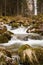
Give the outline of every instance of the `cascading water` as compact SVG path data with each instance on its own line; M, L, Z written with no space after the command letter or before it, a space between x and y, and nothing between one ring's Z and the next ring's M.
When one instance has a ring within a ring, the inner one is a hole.
M4 24L7 28L7 30L10 30L11 28L12 27L6 24Z
M28 39L28 41L24 40L26 41L22 40L27 36L32 34L30 33L26 33L27 29L31 27L32 26L26 27L28 28L22 27L20 27L15 30L16 29L12 30L11 31L11 26L7 25L6 26L8 30L9 31L15 34L13 35L12 39L7 43L1 44L0 45L8 46L16 43L24 44L28 44L32 46L33 44L34 46L34 42L37 46L37 44L43 46L43 40L40 40ZM35 35L35 34L34 33L34 35Z

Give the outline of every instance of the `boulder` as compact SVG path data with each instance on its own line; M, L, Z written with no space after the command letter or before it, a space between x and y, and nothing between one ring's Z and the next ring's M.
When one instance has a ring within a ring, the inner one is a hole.
M7 32L0 34L0 43L7 43L11 38L12 37L9 31L5 31Z
M23 40L27 41L29 39L38 40L42 40L43 38L43 36L39 35L35 33L33 34L34 33L30 33L29 35L28 33L28 37L27 35Z
M33 24L32 25L31 23L32 27L28 28L27 33L37 33L41 35L43 35L43 23L37 22Z
M20 64L25 65L43 65L43 47L32 48L32 47L28 45L24 45L20 47L18 51L19 51L18 54L19 52L20 60Z
M6 25L5 27L4 24L0 22L0 34L1 34L7 31Z
M18 62L17 61L12 59L12 57L11 52L4 47L0 47L0 65L18 65Z

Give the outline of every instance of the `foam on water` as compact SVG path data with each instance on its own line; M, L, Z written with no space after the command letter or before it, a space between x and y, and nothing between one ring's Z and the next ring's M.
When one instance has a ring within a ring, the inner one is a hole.
M28 33L26 33L26 28L24 27L20 27L14 30L11 30L11 26L6 25L7 29L11 32L14 33L13 37L11 39L8 43L2 43L4 44L0 43L0 45L8 46L16 43L24 44L28 44L32 46L33 45L38 45L43 46L43 40L36 40L28 39L28 41L23 41L18 38L18 37L22 37L22 38L28 35ZM31 34L30 32L29 34Z
M32 46L33 45L38 45L43 46L43 40L36 40L28 39L28 41L24 41L17 39L14 37L7 43L1 44L0 45L9 46L16 43L24 44L28 44Z
M12 27L6 24L5 25L7 28L7 30L10 30L11 28Z
M26 27L21 28L23 27L20 27L15 30L10 30L12 33L17 34L25 34L26 33L25 28Z

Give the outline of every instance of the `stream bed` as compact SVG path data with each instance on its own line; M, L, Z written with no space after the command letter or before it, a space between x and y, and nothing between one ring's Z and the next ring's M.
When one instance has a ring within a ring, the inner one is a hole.
M3 58L6 58L5 61L7 60L8 61L8 65L9 65L9 63L11 63L11 65L14 63L14 65L23 65L21 62L21 61L19 61L20 60L20 56L18 55L18 49L19 49L19 47L21 47L22 45L24 45L24 48L23 49L25 48L26 46L27 48L31 46L33 49L34 47L43 47L43 36L40 35L36 33L28 33L26 32L28 28L30 28L32 26L24 27L24 26L18 27L18 28L14 28L12 29L12 27L7 24L4 24L6 26L8 32L10 32L10 34L13 34L11 35L11 39L7 43L0 43L0 49L2 49L2 51L5 51L6 52L8 50L10 51L12 56L11 58L7 56ZM31 52L29 53L30 56L30 53L32 53L31 49L29 52ZM5 49L3 49L5 47ZM0 52L2 54L2 52ZM9 36L8 36L9 39ZM27 45L25 46L25 45ZM28 46L28 45L30 45ZM9 33L8 33L9 34ZM6 40L6 39L5 39ZM20 53L21 54L21 53ZM9 55L9 54L8 55ZM24 55L24 54L23 54ZM33 54L34 55L34 54ZM3 56L3 55L2 55ZM22 56L22 55L21 56ZM12 61L11 60L12 60ZM27 63L27 62L26 63ZM27 65L28 65L28 64Z
M28 44L32 46L33 45L39 45L43 46L43 35L41 40L41 36L37 35L39 34L33 33L27 33L26 30L30 27L26 27L28 28L22 26L15 29L12 29L11 26L10 26L6 24L4 25L6 26L8 31L12 32L14 34L11 39L11 40L7 42L9 43L2 43L4 44L0 43L0 45L3 45L7 46L17 43L24 44ZM33 40L32 38L33 35ZM35 39L34 40L34 38L35 38Z

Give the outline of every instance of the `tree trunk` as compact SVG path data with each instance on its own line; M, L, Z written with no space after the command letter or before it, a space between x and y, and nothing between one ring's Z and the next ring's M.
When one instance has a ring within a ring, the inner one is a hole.
M37 15L37 0L34 0L34 15Z

